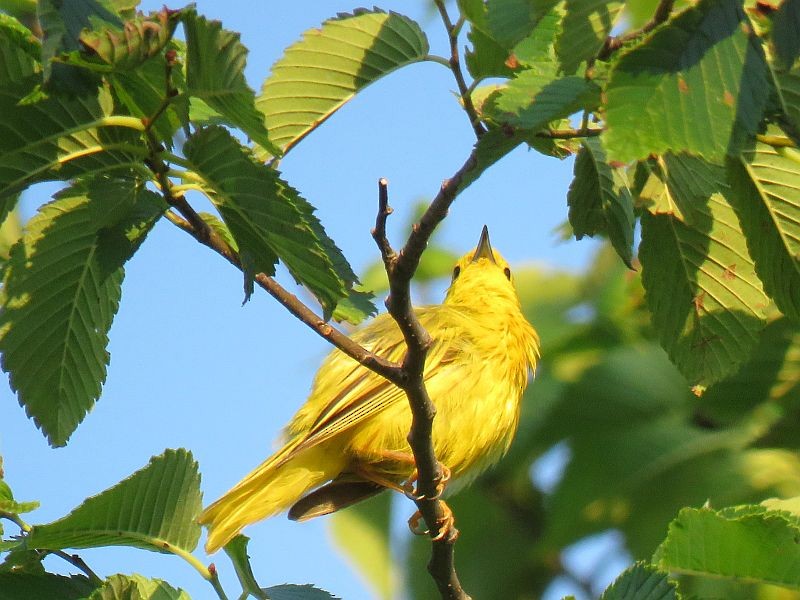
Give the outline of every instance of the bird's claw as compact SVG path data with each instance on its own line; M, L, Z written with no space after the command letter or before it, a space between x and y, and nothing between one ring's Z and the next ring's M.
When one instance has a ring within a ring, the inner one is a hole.
M429 497L424 494L419 494L413 484L418 480L418 472L415 470L411 477L402 485L404 494L411 500L416 502L424 500L436 500L440 499L452 475L451 470L445 465L439 462L440 471L440 475L436 481L436 492L433 496Z
M432 537L432 541L439 541L444 539L452 534L453 542L458 536L458 530L455 529L455 518L451 510L447 504L443 503L441 505L444 510L444 514L436 521L437 531L436 535ZM431 535L430 529L420 529L420 523L422 516L420 511L416 511L408 520L409 529L416 535Z

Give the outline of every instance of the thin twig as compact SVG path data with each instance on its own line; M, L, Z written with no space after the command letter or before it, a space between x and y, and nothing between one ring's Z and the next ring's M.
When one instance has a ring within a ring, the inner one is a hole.
M98 586L102 585L103 581L87 564L78 554L69 554L61 550L47 550L47 553L60 557L80 570L87 576L94 585Z
M464 109L469 119L477 138L480 138L486 131L478 115L472 100L470 91L465 81L463 73L461 69L458 47L458 35L464 22L463 18L453 24L446 9L444 0L435 0L435 3L447 31L450 49L449 65L456 81Z
M360 364L396 384L401 384L402 375L400 366L371 352L326 322L292 293L287 290L271 277L263 273L257 273L254 277L256 283L280 303L293 315L327 341L352 358ZM181 195L176 203L171 203L181 214L183 218L169 212L165 215L174 224L192 236L199 242L213 250L237 268L244 271L238 254L198 216Z
M600 136L604 130L603 128L587 128L573 129L568 129L546 130L540 131L535 134L536 137L551 139L569 139Z
M458 192L464 176L477 165L474 150L465 163L453 177L443 183L439 192L412 231L403 249L395 255L385 235L385 222L390 212L385 179L379 182L379 210L373 235L384 259L389 282L390 294L386 302L387 308L403 333L407 349L402 364L405 382L400 386L406 393L412 413L412 425L407 438L416 462L418 499L416 503L433 537L431 558L427 567L445 600L464 600L470 598L461 586L454 565L454 545L459 532L453 526L441 533L442 523L446 523L449 511L444 502L438 499L437 487L442 478L441 466L436 458L432 440L432 432L436 409L427 392L424 382L424 365L431 338L419 321L412 307L410 297L410 283L433 231L446 215Z
M663 23L667 21L674 7L675 0L660 0L652 17L642 28L627 33L620 36L609 36L598 53L598 58L602 60L608 60L612 54L628 42L647 34Z

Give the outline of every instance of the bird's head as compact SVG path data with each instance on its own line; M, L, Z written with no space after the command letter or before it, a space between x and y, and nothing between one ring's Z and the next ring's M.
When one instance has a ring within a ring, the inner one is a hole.
M452 304L472 304L484 301L490 301L493 297L499 300L505 298L512 299L518 305L518 300L513 284L513 278L509 265L501 255L492 249L489 237L488 228L484 226L477 246L458 260L454 268L452 282L446 297L446 302Z

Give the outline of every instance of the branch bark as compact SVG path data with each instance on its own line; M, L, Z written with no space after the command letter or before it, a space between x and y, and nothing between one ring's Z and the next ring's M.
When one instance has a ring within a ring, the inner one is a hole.
M467 114L473 129L479 139L486 131L478 115L472 100L469 88L466 83L461 68L459 51L458 50L458 35L463 24L463 20L453 24L446 9L445 4L443 0L435 0L435 4L438 10L447 31L450 49L450 56L448 60L449 67L453 74L457 84L464 109Z
M468 596L461 586L454 566L454 544L458 535L458 530L451 526L442 533L440 529L452 512L437 496L437 487L442 478L441 465L436 458L432 440L432 430L436 409L427 392L424 382L424 365L431 338L416 317L410 299L410 283L417 268L422 254L435 228L445 217L458 192L465 175L478 165L474 150L455 175L443 183L437 195L412 230L405 245L399 253L395 253L386 237L385 226L389 213L387 182L384 178L379 181L379 207L373 236L382 255L389 281L390 294L386 302L387 309L397 323L403 334L407 348L402 364L404 383L399 385L406 393L412 414L412 425L407 439L414 455L417 471L417 492L420 496L415 502L428 527L432 540L432 552L428 568L444 600L468 600Z

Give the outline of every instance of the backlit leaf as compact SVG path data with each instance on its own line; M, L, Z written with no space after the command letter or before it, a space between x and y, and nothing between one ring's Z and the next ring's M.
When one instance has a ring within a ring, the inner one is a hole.
M427 39L417 24L407 17L394 13L361 10L351 14L344 14L324 22L320 28L309 30L300 41L287 48L282 58L273 65L272 72L265 82L256 104L263 114L272 142L285 152L328 118L359 91L383 76L405 65L423 60L429 49Z
M681 371L698 391L734 372L750 355L758 340L758 334L764 324L764 311L768 302L758 279L736 216L726 198L727 190L722 169L689 157L669 157L667 165L670 194L682 210L683 221L674 215L645 213L642 217L642 242L640 248L642 275L646 296L661 343Z
M223 29L220 21L210 21L193 11L188 11L183 19L187 48L187 87L190 95L201 100L216 111L227 122L240 129L254 141L271 152L278 153L264 125L263 117L256 108L254 91L247 84L244 74L247 50L239 40L239 34Z
M800 535L800 518L783 511L770 510L760 505L745 505L720 510L687 508L682 510L670 525L667 537L654 556L654 562L661 568L676 572L730 577L800 588L800 575L796 567L800 562L800 547L796 541Z
M194 135L185 146L185 153L204 182L204 186L220 212L237 243L240 255L251 261L256 272L274 273L275 262L280 258L295 278L309 289L320 301L327 314L331 314L339 300L346 296L356 279L345 258L324 231L309 204L271 168L258 161L225 130L218 127L210 127Z
M702 0L670 20L669 26L658 29L641 44L624 53L613 68L607 88L607 150L611 159L623 162L644 158L652 153L687 151L711 159L721 159L727 153L735 153L746 139L755 132L768 98L767 67L761 48L741 4L724 0Z
M12 389L16 390L21 404L54 446L63 445L97 400L106 375L108 332L119 303L124 272L122 266L134 253L163 209L159 196L132 183L119 180L97 180L85 185L76 185L60 193L55 201L44 206L28 224L23 238L13 247L4 271L0 317L0 348L3 370L9 373Z
M184 554L195 550L201 531L195 520L201 509L200 477L197 465L190 452L180 449L168 450L150 460L149 464L114 486L88 499L62 519L45 525L35 525L27 537L27 547L46 549L82 548L123 545L164 553Z
M800 320L800 152L791 148L777 148L757 142L752 149L729 161L729 173L734 193L731 197L746 236L749 250L755 261L757 273L764 284L765 291L771 296L782 312L796 320Z
M668 574L660 571L651 565L639 562L626 569L604 592L600 597L600 600L677 600L681 597L677 591L677 584L669 580Z

